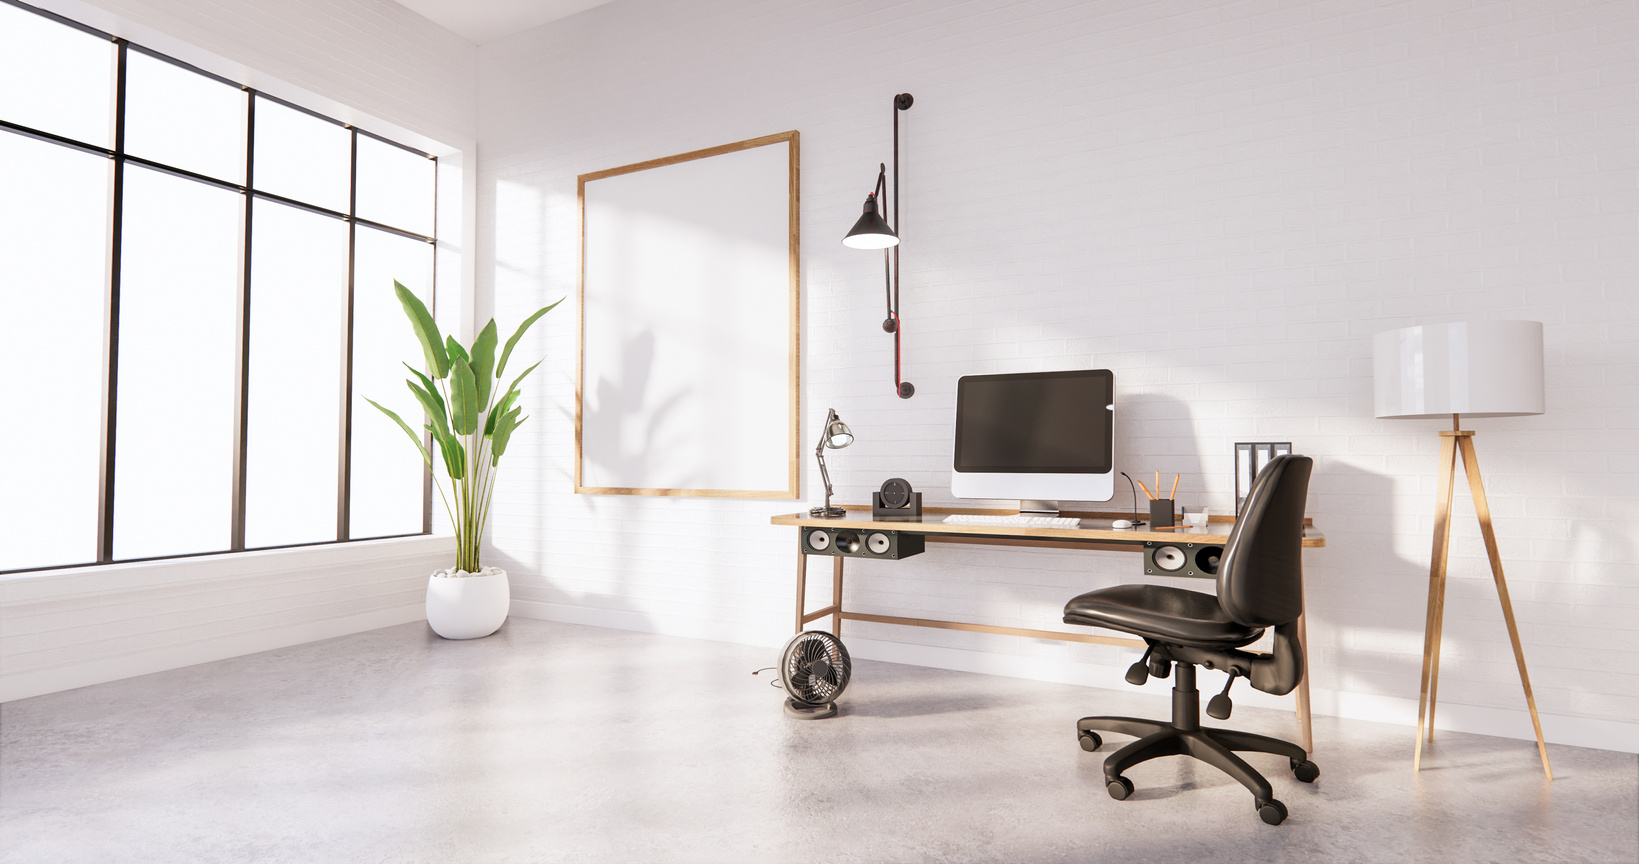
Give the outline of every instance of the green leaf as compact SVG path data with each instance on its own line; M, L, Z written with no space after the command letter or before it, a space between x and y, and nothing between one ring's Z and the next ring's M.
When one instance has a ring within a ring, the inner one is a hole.
M405 381L406 385L412 391L423 408L425 414L431 422L435 433L448 434L448 427L444 402L435 391L424 390L413 381Z
M509 387L509 391L518 389L518 384L545 360L537 361L514 379Z
M488 406L494 379L495 352L497 345L497 330L495 322L492 318L480 332L473 343L470 361L475 377L477 388L477 398L480 409Z
M444 405L444 401L437 388L427 376L407 363L402 364L416 377L427 391L435 399L437 404L442 408ZM440 412L447 414L447 409Z
M495 426L496 418L507 411L519 395L518 385L521 381L544 361L537 361L514 379L500 403L491 409L486 425L485 436L492 436Z
M451 336L446 338L446 350L451 361L457 358L467 361L470 365L470 357L464 348Z
M504 454L512 434L527 418L518 416L521 409L514 408L502 417L497 424L491 447L492 459L492 466L498 466L499 459Z
M439 340L439 335L435 322L424 304L406 287L395 280L394 284L395 292L422 346L428 368L433 372L432 379L442 379L449 373L449 356Z
M430 469L432 463L430 455L423 444L421 436L417 435L398 414L366 397L366 401L381 411L393 420L403 429L413 442Z
M518 390L512 389L490 411L486 421L485 437L492 437L498 421L512 407L514 402L520 394Z
M451 363L451 409L452 431L458 435L470 435L476 429L481 408L477 400L476 385L471 367L463 357L453 357Z
M441 432L436 429L430 429L439 445L446 471L452 480L461 480L465 476L466 460L465 450L456 436L447 431Z
M512 336L506 342L495 373L497 377L503 374L507 361L515 346L530 326L538 319L561 303L565 297L537 311L523 322Z

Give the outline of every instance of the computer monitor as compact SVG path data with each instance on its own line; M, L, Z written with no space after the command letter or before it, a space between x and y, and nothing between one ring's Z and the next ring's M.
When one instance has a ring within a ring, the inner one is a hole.
M964 376L958 379L954 455L951 486L954 497L1050 502L1110 500L1114 493L1113 432L1114 384L1111 370L1073 370L1065 371Z

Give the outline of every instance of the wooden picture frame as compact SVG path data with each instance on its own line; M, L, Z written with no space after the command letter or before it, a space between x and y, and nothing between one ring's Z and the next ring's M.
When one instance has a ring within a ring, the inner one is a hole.
M581 248L575 430L575 492L588 494L796 499L799 493L799 134L794 130L578 176Z

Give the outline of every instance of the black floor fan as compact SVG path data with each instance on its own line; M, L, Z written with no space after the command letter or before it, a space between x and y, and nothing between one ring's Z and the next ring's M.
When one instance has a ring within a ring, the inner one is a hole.
M851 673L851 660L845 647L837 637L825 631L805 631L791 639L783 650L779 668L782 684L790 697L785 701L785 714L800 719L822 719L835 716L838 711L834 700L846 689Z

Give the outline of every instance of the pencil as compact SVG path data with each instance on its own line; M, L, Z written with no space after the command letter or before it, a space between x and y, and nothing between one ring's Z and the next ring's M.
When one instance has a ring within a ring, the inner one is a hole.
M1148 497L1153 500L1157 500L1156 497L1142 481L1137 481L1140 488L1144 489Z
M1158 499L1160 486L1160 473L1158 469L1155 473L1155 492L1154 496Z
M1175 499L1175 495L1179 480L1180 475L1175 474L1175 479L1169 494L1169 499Z

